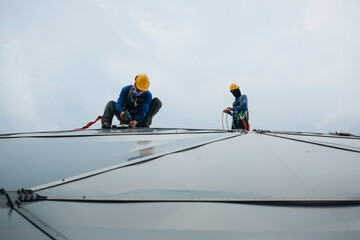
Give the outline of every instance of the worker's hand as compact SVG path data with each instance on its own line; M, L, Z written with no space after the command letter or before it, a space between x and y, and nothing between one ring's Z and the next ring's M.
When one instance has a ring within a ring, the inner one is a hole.
M135 120L132 121L128 124L133 128L135 128L137 124L137 121Z
M127 119L128 121L128 118L125 113L126 112L122 112L121 111L120 116L121 119L126 121Z
M230 113L226 108L225 110L224 108L223 113L229 114Z
M233 109L231 107L228 107L227 109L230 113Z

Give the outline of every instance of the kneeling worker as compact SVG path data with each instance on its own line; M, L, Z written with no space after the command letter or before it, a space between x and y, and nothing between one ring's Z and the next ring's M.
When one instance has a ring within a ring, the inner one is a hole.
M132 128L139 127L148 127L152 124L152 119L157 112L158 112L162 105L161 101L157 98L152 99L152 95L150 91L148 91L150 83L147 74L141 73L135 77L135 83L132 85L125 86L121 91L120 95L117 102L111 101L106 105L102 119L102 128L110 128L112 123L113 116L115 115L120 122L124 124L129 124Z
M245 129L249 131L250 131L249 121L248 106L247 96L246 95L242 95L239 86L234 83L233 82L230 86L230 91L233 95L235 97L235 101L233 103L233 107L227 107L229 108L223 110L223 112L233 116L232 129Z

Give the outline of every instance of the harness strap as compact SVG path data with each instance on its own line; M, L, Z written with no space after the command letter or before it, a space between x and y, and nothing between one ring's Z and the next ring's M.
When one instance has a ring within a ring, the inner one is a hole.
M250 131L250 126L248 121L242 120L242 123L247 130Z
M131 86L127 96L127 102L130 102L128 101L132 98L131 97L133 90L133 86Z
M102 116L98 116L96 120L92 122L90 122L85 126L81 128L73 129L76 130L80 130L87 129L88 128L99 120L102 119Z

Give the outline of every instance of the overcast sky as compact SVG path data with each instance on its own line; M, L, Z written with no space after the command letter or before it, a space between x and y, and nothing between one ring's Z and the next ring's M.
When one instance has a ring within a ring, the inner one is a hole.
M282 0L185 1L156 1L68 0L63 1L45 0L0 0L0 133L25 131L62 130L82 127L102 113L108 100L116 100L123 86L132 84L136 75L143 72L148 74L151 83L150 90L154 97L159 97L163 103L162 110L153 118L153 127L222 128L222 110L231 105L234 99L228 88L233 81L248 98L251 129L327 132L344 130L360 135L360 1L356 0ZM100 128L99 122L92 128Z

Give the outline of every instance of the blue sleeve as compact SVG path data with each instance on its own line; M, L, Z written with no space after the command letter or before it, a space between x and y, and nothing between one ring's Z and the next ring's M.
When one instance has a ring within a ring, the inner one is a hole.
M247 96L245 95L240 96L242 97L242 103L239 105L233 108L234 113L235 111L239 112L237 111L247 110L248 108L248 103Z
M118 99L115 105L116 107L116 111L118 111L120 113L124 111L123 108L127 100L127 96L130 89L132 85L128 85L130 86L126 86L122 89Z
M134 118L138 123L141 123L148 112L149 110L150 104L152 99L152 95L150 91L147 91L145 94L143 103L142 104L141 109L136 115Z

